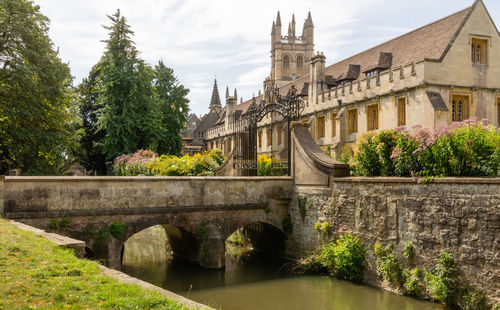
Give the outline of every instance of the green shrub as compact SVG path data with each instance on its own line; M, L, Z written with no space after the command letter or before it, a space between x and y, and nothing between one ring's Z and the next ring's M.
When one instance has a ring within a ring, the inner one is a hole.
M454 123L450 126L443 124L439 124L434 131L417 126L409 130L384 130L377 132L370 132L360 135L354 147L354 154L351 169L354 175L370 176L500 176L500 129L488 125L487 119L479 122L474 118L460 123Z
M441 252L438 265L433 272L426 272L425 281L428 293L435 300L449 304L453 303L454 296L458 282L457 273L454 261L450 253L445 252Z
M321 229L322 233L327 234L329 234L331 229L330 224L328 222L324 222L321 227Z
M421 293L423 289L423 282L422 284L423 276L423 271L418 268L416 268L412 270L404 270L404 273L403 273L405 281L404 286L409 296L417 297L420 296Z
M458 295L457 306L462 310L486 310L491 309L490 305L488 304L486 296L484 292L474 287L468 286L464 286L459 289Z
M68 217L66 217L62 219L59 224L61 228L62 227L69 228L71 225L71 219Z
M388 245L389 246L384 247L379 243L374 244L374 251L377 257L378 272L382 279L384 279L388 281L392 284L402 287L405 281L405 274L403 273L403 269L394 254L392 246Z
M49 224L49 228L53 230L57 230L59 227L59 223L58 219L52 219Z
M412 259L413 258L415 254L414 252L414 248L411 242L407 242L403 250L403 256L408 259Z
M314 227L315 230L319 232L321 232L321 223L319 222L315 222Z
M365 263L366 250L365 249L359 238L347 233L337 240L335 245L330 250L326 251L321 255L329 255L333 254L335 274L340 278L349 280L358 283L362 282Z
M120 222L114 222L109 225L108 230L111 235L117 238L122 238L126 228L125 224L124 224Z

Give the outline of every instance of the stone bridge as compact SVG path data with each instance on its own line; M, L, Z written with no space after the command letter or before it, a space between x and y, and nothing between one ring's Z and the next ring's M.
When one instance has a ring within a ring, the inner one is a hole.
M87 251L111 267L120 268L123 244L132 235L146 228L156 225L164 225L171 241L174 253L202 266L217 268L224 267L225 239L240 227L257 223L281 232L283 219L288 216L288 206L293 190L293 179L289 177L5 177L1 176L0 181L0 211L6 218L16 220L38 228L57 231L62 234L85 241L87 245Z

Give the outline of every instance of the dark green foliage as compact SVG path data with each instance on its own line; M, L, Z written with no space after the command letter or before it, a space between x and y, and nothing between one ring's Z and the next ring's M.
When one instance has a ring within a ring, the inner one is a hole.
M82 82L77 89L80 105L78 114L81 119L81 127L82 135L79 144L77 155L80 162L87 170L92 171L99 175L106 175L106 160L104 152L102 148L102 139L106 136L106 131L99 128L98 121L102 107L99 97L99 72L100 63L98 63L91 70L87 78L84 78Z
M66 217L62 219L59 223L60 227L68 228L71 227L71 219L68 217Z
M308 204L308 200L307 196L303 194L299 194L297 198L298 202L298 206L300 215L303 221L305 218Z
M126 229L126 225L120 222L113 222L113 223L109 225L108 230L111 235L117 238L122 238Z
M290 214L288 214L283 218L282 223L283 231L286 233L291 234L293 231L293 226Z
M31 1L21 0L2 0L0 4L0 144L0 174L11 168L21 168L23 174L34 175L50 174L55 175L63 174L73 162L72 155L77 143L76 124L77 119L69 67L60 60L48 35L49 29L49 21Z
M162 116L162 126L164 130L163 135L158 144L157 152L161 154L180 154L182 147L182 140L179 133L187 119L187 115L189 110L188 104L189 100L185 97L189 94L189 90L180 84L172 69L167 67L161 61L154 67L154 89L157 95Z
M86 168L99 174L106 173L106 163L123 154L133 153L140 149L169 154L179 154L182 145L180 130L185 122L188 111L187 96L189 90L180 85L172 70L161 62L153 69L140 58L131 37L133 33L119 10L110 17L111 26L105 26L109 33L105 52L98 64L94 66L88 77L80 85L78 90L81 103L80 114L83 120L82 127L84 134L80 142L81 150L78 155L83 164Z
M59 229L59 223L58 219L52 219L49 224L49 228L53 230L55 230Z

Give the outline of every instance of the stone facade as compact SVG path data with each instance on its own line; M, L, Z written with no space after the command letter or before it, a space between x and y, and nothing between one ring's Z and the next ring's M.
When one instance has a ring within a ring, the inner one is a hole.
M294 44L290 41L291 35L282 38L279 14L271 35L271 74L263 83L265 89L274 81L280 88L282 96L293 86L300 92L306 104L302 120L312 122L310 130L316 142L325 150L330 149L333 156L338 156L345 146L352 146L360 134L371 130L396 128L403 125L409 128L416 125L433 128L438 124L464 120L471 117L489 120L493 125L500 126L500 35L483 2L478 0L468 8L334 64L326 66L326 57L322 53L310 54L314 41L300 40L308 46L302 51L303 44ZM228 109L228 104L222 112L228 114L226 119L222 119L206 132L207 149L217 147L229 154L234 143L234 127L231 121L244 114L252 103L252 98ZM271 113L259 123L258 152L280 159L286 144L286 135L281 117ZM291 74L295 67L291 62L289 73L285 80L283 57L295 58L303 53L309 69L303 74ZM309 25L306 32L309 38L313 38L312 18ZM260 102L264 97L260 93L254 100ZM293 20L290 28L293 34Z
M368 283L375 285L386 285L379 282L376 273L376 265L372 247L375 242L394 245L396 255L403 261L402 250L407 242L411 242L415 250L413 265L430 270L435 266L442 250L451 253L457 262L462 275L467 282L485 291L490 298L500 302L500 178L449 178L437 179L428 184L417 184L416 180L409 178L341 178L335 179L330 189L326 189L299 187L291 209L294 231L288 242L295 244L293 255L302 255L314 250L321 244L330 240L341 227L345 226L359 236L369 250L368 268L365 277ZM313 225L317 222L328 222L334 234L326 235L315 230Z

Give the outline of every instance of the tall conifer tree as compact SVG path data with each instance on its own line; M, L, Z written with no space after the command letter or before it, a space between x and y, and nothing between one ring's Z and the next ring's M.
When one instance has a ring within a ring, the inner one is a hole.
M102 107L99 120L99 129L105 130L106 134L102 140L102 146L108 160L125 153L132 153L139 149L147 149L156 150L159 141L164 134L160 109L156 101L156 96L152 83L154 73L151 67L138 57L138 53L130 37L133 33L118 9L114 15L108 16L111 22L111 26L105 26L109 31L106 50L102 59L99 78L101 83L100 100Z

